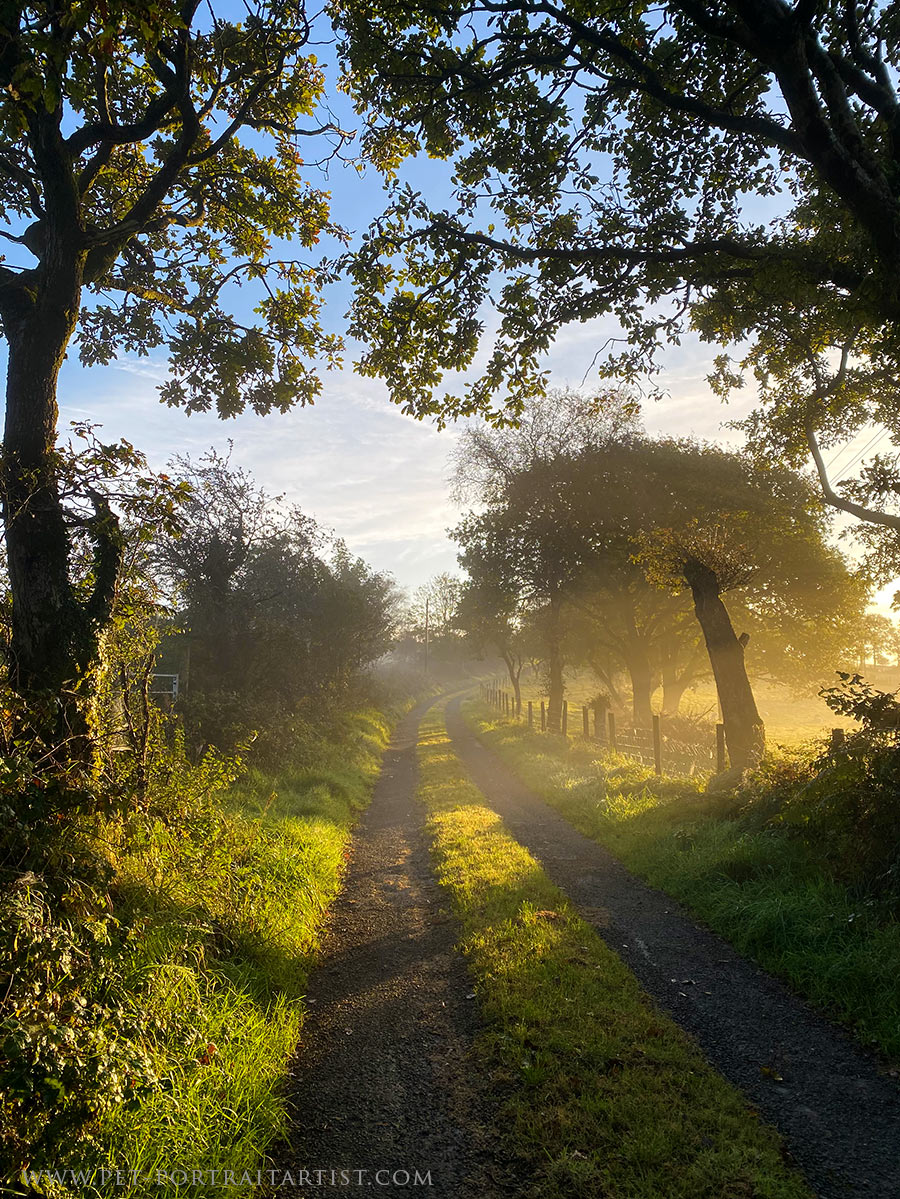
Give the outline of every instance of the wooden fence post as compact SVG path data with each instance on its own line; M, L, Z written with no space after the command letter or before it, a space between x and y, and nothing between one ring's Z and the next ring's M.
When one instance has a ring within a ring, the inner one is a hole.
M725 728L724 723L717 723L716 728L716 749L717 773L723 773L726 768L726 751Z
M563 699L562 706L562 716L561 731L563 736L567 735L567 722L568 718L567 701Z
M660 716L653 714L652 721L654 760L655 772L658 777L662 774L662 754L661 739Z
M533 706L532 701L528 701L527 706L527 715L529 731L533 729Z
M615 715L611 709L608 713L608 747L611 752L616 752L616 728Z
M546 716L545 701L541 700L541 731L546 733Z
M583 707L583 735L585 739L588 739L590 734L589 715L589 709L585 704Z

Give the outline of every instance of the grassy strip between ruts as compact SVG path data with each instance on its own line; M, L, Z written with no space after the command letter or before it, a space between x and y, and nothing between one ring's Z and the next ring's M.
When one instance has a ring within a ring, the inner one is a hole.
M784 1163L778 1135L747 1107L741 1095L706 1063L695 1043L653 1005L622 961L578 915L530 854L507 833L452 751L440 708L423 721L420 740L421 798L429 810L428 827L439 880L449 891L464 931L463 949L469 961L486 1026L480 1050L497 1078L503 1104L502 1124L512 1154L524 1163L534 1199L595 1194L610 1199L797 1199L811 1195L803 1180Z
M235 1199L256 1193L255 1179L267 1149L287 1126L282 1084L300 1033L306 978L316 950L324 913L339 889L351 828L371 794L394 717L370 708L336 717L328 736L310 731L301 760L273 776L252 769L221 798L210 794L185 805L181 819L110 826L106 830L115 876L112 893L116 919L135 930L132 952L121 963L126 992L139 996L151 1019L144 1027L140 1048L151 1059L160 1084L132 1104L118 1104L87 1140L79 1139L57 1151L52 1162L34 1163L44 1173L37 1186L47 1195L194 1197L228 1194Z
M608 847L631 871L678 899L742 952L791 983L796 990L832 1016L851 1026L863 1042L879 1048L890 1060L900 1060L900 923L831 877L826 863L786 828L765 827L749 813L736 812L729 795L703 795L697 780L656 778L649 769L580 741L531 733L475 702L464 705L464 716L485 745L499 755L515 774L583 833Z

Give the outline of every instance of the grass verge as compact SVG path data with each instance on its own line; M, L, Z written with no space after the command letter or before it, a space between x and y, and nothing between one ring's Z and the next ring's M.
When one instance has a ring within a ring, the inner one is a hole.
M44 1194L72 1196L221 1195L223 1186L236 1199L256 1193L255 1179L269 1145L286 1130L282 1085L301 1030L307 974L317 948L324 913L339 889L351 828L370 797L394 717L371 709L338 717L327 736L310 731L301 763L272 776L253 769L221 795L198 778L191 796L183 778L173 784L169 810L157 819L143 813L103 823L99 835L112 871L110 901L117 926L128 930L127 949L117 961L121 1002L135 1005L132 1055L141 1057L153 1083L128 1099L130 1081L119 1069L109 1083L124 1092L95 1126L31 1163Z
M790 983L802 995L830 1015L853 1028L859 1039L895 1062L900 1061L900 925L888 909L834 879L824 859L785 827L764 827L751 813L735 811L730 796L702 795L698 781L658 778L637 763L603 754L587 743L540 736L499 718L482 704L465 704L464 715L478 736L530 787L586 835L606 845L631 871L675 897L739 950Z
M498 1080L503 1102L502 1122L514 1157L523 1161L534 1199L602 1195L607 1199L795 1199L811 1195L803 1180L785 1165L777 1135L748 1108L739 1093L708 1065L693 1042L653 1005L625 965L578 915L532 856L507 833L453 753L440 708L426 716L420 736L421 798L429 810L428 824L439 881L448 889L464 931L464 945L487 1026L481 1049Z

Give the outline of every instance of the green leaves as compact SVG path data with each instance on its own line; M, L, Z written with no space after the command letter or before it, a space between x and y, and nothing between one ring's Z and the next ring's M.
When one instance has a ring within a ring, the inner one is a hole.
M141 354L165 346L173 355L175 378L163 387L166 402L207 409L222 382L221 415L232 415L248 404L260 412L308 401L317 389L309 360L334 361L338 339L324 334L318 322L318 292L330 270L276 253L275 241L293 241L310 250L323 235L344 236L329 220L328 196L306 179L298 138L307 135L339 147L347 136L327 121L318 129L314 115L324 84L316 56L305 52L310 32L302 9L273 0L259 0L240 24L221 12L159 0L128 4L107 0L101 5L73 4L60 13L33 6L10 32L6 88L0 94L0 213L17 236L21 216L34 222L27 243L38 263L27 270L8 269L0 289L0 309L7 327L17 293L28 293L36 303L53 282L50 261L61 253L97 298L84 306L77 345L84 364L106 364L122 351ZM241 284L249 288L258 321L240 327L233 316ZM206 373L186 369L192 354L198 354ZM222 353L211 346L210 332L222 335Z
M609 5L599 0L570 4L445 4L439 11L389 0L341 0L333 6L347 68L346 86L369 121L365 144L380 147L380 162L394 175L404 153L420 152L453 163L452 202L445 210L399 191L356 257L353 333L366 344L360 368L385 379L395 399L417 415L491 410L493 402L520 404L544 386L539 360L564 325L605 315L618 319L630 344L601 361L604 377L633 378L653 368L662 342L677 339L692 321L714 340L734 341L767 320L768 302L845 308L849 319L880 324L880 341L896 354L900 239L892 234L900 201L888 115L896 111L894 19L884 9L849 10L837 0L817 8L808 36L787 5L772 5L750 25L742 4ZM488 364L471 386L434 402L447 372L469 367L489 328ZM753 195L776 198L764 209L749 202ZM843 80L840 90L823 86L825 77Z

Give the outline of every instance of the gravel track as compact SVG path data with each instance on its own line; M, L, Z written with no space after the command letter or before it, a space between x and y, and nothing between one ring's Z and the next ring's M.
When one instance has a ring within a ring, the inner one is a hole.
M496 755L483 746L461 718L459 698L448 704L447 725L455 751L513 836L539 859L552 880L567 893L581 914L622 957L657 1003L696 1039L709 1061L742 1091L766 1119L781 1131L792 1159L803 1170L820 1199L847 1199L860 1196L900 1199L900 1086L854 1041L706 928L699 927L673 899L639 881L601 846L580 833L514 776Z
M493 1113L484 1081L469 1055L480 1022L464 960L454 947L461 933L432 874L423 828L424 810L416 801L418 724L429 703L423 703L404 717L386 754L373 798L354 837L345 885L331 912L322 960L312 973L308 994L309 1008L289 1087L293 1126L288 1143L273 1155L277 1172L290 1171L298 1185L291 1193L305 1196L418 1194L439 1199L471 1199L520 1193L508 1167L499 1163L492 1130ZM430 1172L430 1186L403 1185L403 1175ZM340 1183L340 1170L350 1171L350 1185ZM310 1182L302 1186L302 1170L308 1170Z

